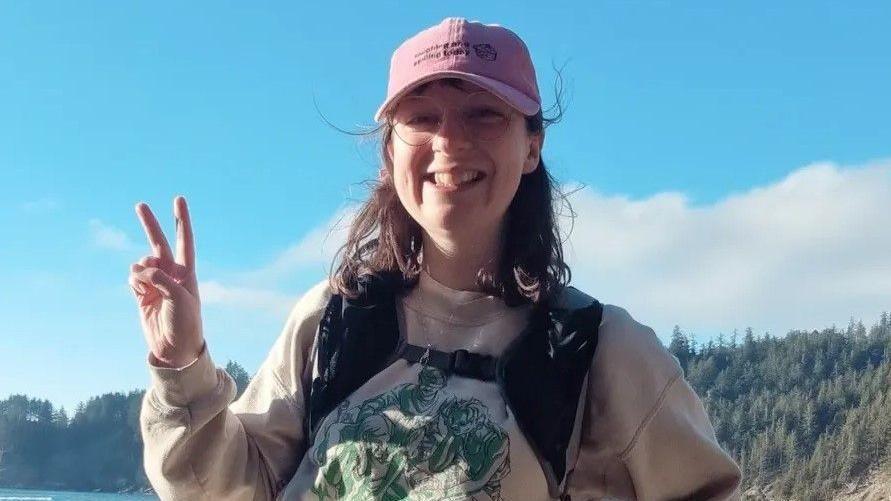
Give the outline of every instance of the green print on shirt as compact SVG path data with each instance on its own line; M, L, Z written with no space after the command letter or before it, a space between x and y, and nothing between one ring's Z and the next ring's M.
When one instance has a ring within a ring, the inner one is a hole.
M321 499L380 500L412 499L417 500L456 500L460 499L501 500L501 481L509 472L509 436L490 419L487 408L477 399L460 399L440 391L445 387L447 376L442 370L425 365L419 373L417 384L407 383L354 406L345 400L324 421L311 452L319 470L312 492Z

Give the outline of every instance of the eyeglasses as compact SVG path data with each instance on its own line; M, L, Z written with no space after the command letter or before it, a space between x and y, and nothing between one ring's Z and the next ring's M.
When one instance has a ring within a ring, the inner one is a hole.
M478 91L467 95L457 106L458 118L466 137L476 140L491 141L501 138L509 128L513 113L509 107L487 91ZM445 109L439 102L428 96L408 96L400 100L389 120L396 135L407 144L413 146L420 146L428 143L439 130L445 116Z

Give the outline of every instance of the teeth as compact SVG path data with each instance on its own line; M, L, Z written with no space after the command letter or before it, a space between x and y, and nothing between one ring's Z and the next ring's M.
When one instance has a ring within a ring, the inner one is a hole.
M437 185L451 186L455 186L454 180L454 176L446 173L434 173L434 180Z
M437 185L452 187L478 179L482 175L477 171L465 171L457 176L449 173L439 172L434 174L434 180Z

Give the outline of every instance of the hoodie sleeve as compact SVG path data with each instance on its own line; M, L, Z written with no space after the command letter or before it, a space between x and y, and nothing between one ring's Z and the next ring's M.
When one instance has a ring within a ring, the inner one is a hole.
M651 414L646 416L628 448L622 455L639 499L680 499L713 500L739 499L740 470L730 456L720 447L709 419L701 402L679 371L664 387Z
M297 302L267 357L239 400L232 402L236 392L234 381L222 368L215 367L207 347L197 359L185 367L176 369L158 367L150 353L147 359L152 382L142 401L140 423L144 446L144 464L146 473L157 494L164 500L271 500L290 479L296 470L305 448L303 428L305 393L311 374L311 355L318 324L331 293L324 281L313 288Z
M663 345L652 329L635 321L623 308L605 304L597 348L589 375L587 408L583 420L579 451L569 486L574 499L598 499L604 496L622 499L657 500L687 499L708 500L739 499L740 470L731 457L721 448L703 404L685 379L679 363Z

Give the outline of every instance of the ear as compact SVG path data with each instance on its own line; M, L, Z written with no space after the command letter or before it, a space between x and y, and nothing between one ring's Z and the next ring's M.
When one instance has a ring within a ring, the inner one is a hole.
M544 130L534 134L530 134L528 138L528 144L529 148L527 156L524 161L522 174L528 174L534 171L537 167L540 161L541 152L544 141Z
M390 165L392 165L393 153L393 148L392 141L388 141L385 148L385 152L387 159L380 165L379 170L379 181L383 181L387 179L390 175L388 171Z

